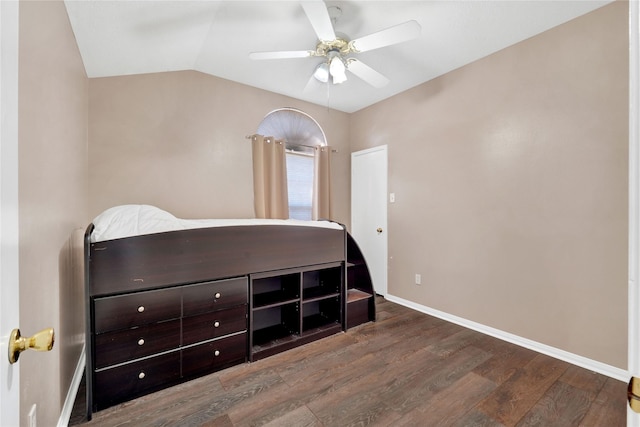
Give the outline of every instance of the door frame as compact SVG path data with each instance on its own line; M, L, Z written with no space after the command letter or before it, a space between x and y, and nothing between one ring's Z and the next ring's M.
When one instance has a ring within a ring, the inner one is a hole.
M20 421L20 372L19 365L10 365L8 361L8 339L12 329L18 327L19 319L19 284L18 195L18 75L19 1L0 1L0 159L0 240L1 244L0 255L0 425L17 426Z
M353 159L356 157L369 154L380 151L384 152L385 162L383 174L385 182L383 190L385 203L383 224L380 225L383 229L384 249L384 255L385 261L383 265L384 273L384 283L381 289L375 289L375 279L374 282L374 291L378 294L385 296L388 294L388 207L387 203L388 185L388 147L386 144L353 152L351 154L351 169L352 193L353 193ZM353 196L351 193L351 228L353 232L354 216ZM364 250L362 244L358 243L361 248L366 261L365 248Z
M628 370L630 376L640 377L640 234L640 94L640 8L637 1L629 1L629 128L629 244L628 301ZM640 426L640 414L633 412L627 404L627 426Z

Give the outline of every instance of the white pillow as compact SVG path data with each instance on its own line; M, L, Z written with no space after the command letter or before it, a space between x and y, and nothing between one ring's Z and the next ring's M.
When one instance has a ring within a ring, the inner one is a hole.
M93 220L94 228L91 241L96 242L138 235L155 233L174 230L182 228L179 221L171 214L156 207L148 205L122 205L107 209L99 215Z

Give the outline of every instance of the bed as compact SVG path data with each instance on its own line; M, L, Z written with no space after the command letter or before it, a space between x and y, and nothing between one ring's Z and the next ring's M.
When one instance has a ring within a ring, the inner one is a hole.
M368 269L357 246L342 224L330 221L266 220L190 220L177 218L166 211L147 205L123 205L106 210L89 225L85 234L85 264L87 331L87 407L89 419L92 412L235 364L257 360L375 319L375 307Z
M319 221L244 219L190 220L180 219L163 210L148 205L125 205L108 209L97 217L87 230L86 241L87 255L90 265L88 281L92 295L106 295L125 291L146 289L172 284L187 283L288 268L304 265L321 264L345 259L346 232L344 226L335 222Z

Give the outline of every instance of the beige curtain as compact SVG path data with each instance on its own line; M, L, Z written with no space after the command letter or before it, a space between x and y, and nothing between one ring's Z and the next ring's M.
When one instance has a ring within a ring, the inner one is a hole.
M320 146L315 148L314 162L314 175L313 192L312 215L312 220L325 219L332 219L331 208L331 147L327 146Z
M276 140L272 137L265 137L261 135L253 135L252 140L253 172L254 192L254 203L256 218L288 219L288 198L285 147L282 141Z

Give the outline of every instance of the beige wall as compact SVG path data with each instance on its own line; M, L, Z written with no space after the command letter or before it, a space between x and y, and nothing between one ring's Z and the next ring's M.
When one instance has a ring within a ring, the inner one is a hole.
M349 223L349 152L381 144L390 144L389 184L398 201L389 207L390 253L389 292L394 295L625 369L626 363L627 34L626 3L616 3L362 111L349 115L198 73L186 72L87 80L62 1L20 3L19 145L21 330L27 335L49 325L57 329L57 342L52 353L27 353L20 358L22 422L32 403L38 402L38 425L55 425L80 351L83 314L79 291L81 267L77 259L82 230L103 208L122 203L153 203L183 217L252 217L250 150L245 138L269 111L285 106L299 108L315 117L339 153L334 156L335 219ZM413 285L413 273L422 273L423 286ZM87 154L87 133L92 143Z
M57 341L50 353L27 352L20 357L21 387L21 425L27 425L26 416L32 404L37 403L37 418L39 426L52 426L57 424L63 402L80 355L83 342L84 322L82 283L78 278L82 270L79 256L78 228L84 228L88 222L87 199L87 146L88 82L63 3L59 1L31 2L21 1L20 5L19 40L19 160L20 330L28 336L46 327L54 327Z
M293 107L304 111L316 119L325 132L329 144L339 150L332 157L334 219L345 223L349 218L349 183L348 114L329 109L193 71L177 72L95 79L90 80L90 161L90 211L93 217L111 206L122 204L152 204L183 218L254 218L251 145L245 136L254 133L265 115L278 108Z
M396 203L389 205L389 294L624 369L627 367L627 223L628 67L627 2L618 2L504 50L357 113L351 116L351 145L353 151L387 143L389 147L389 191L396 193ZM414 273L422 273L422 286L414 285Z

